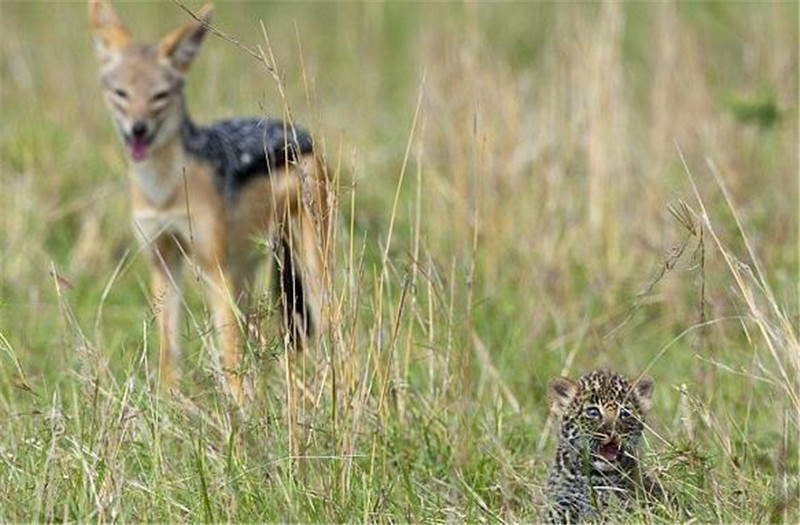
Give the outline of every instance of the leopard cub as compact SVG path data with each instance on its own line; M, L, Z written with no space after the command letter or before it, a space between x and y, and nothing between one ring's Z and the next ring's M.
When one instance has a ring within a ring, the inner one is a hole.
M644 425L644 418L651 407L654 382L649 376L643 376L631 382L620 375L606 370L596 370L581 377L576 381L561 377L551 380L548 386L548 393L554 410L560 420L560 430L555 459L549 472L546 489L548 502L545 518L552 523L578 523L603 520L604 511L628 509L638 490L653 494L659 491L657 484L641 473L636 453Z

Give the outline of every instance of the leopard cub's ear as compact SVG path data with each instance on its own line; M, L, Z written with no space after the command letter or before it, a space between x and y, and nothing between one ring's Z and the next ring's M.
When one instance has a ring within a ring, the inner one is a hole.
M635 381L632 387L632 393L638 404L642 412L647 413L652 407L652 399L654 388L654 381L649 375L643 375Z
M574 398L578 390L578 384L566 377L559 377L551 380L548 384L548 396L554 411L559 414L563 413L567 407Z

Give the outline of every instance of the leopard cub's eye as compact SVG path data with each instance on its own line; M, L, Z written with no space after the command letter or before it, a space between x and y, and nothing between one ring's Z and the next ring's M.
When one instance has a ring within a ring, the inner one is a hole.
M601 415L600 409L594 406L589 406L591 407L586 408L585 413L587 417L595 419L595 418L599 418Z
M622 419L628 419L632 417L633 417L633 415L630 410L625 407L620 407L619 412L619 417Z

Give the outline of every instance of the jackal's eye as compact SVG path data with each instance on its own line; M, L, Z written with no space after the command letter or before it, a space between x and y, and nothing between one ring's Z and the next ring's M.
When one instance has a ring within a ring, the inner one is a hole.
M170 96L171 92L172 91L166 90L162 91L160 91L156 93L151 97L151 101L154 102L160 102L165 100Z
M594 406L590 406L585 409L585 415L590 418L592 419L596 419L600 417L601 413L598 407Z
M128 93L124 90L120 88L115 88L114 90L113 88L113 93L117 96L122 99L127 99L128 97Z

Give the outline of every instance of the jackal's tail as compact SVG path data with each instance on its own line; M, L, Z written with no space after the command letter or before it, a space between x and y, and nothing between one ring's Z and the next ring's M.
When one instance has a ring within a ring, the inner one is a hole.
M273 281L285 329L292 343L299 348L306 346L307 342L323 328L321 309L324 280L323 255L324 248L309 216L303 210L289 220L281 234L275 260Z
M293 344L301 344L309 338L316 329L316 321L307 302L303 271L300 263L295 255L288 239L281 238L274 267L275 275L273 279L276 294L279 299L279 306L285 327Z
M302 348L314 336L326 331L326 319L322 312L328 277L333 218L334 212L330 209L328 172L321 160L315 156L308 155L299 162L296 171L292 171L290 177L275 183L274 188L282 194L275 200L286 204L279 208L284 215L279 219L277 232L279 236L274 268L275 275L273 281L279 300L285 330L294 345Z

